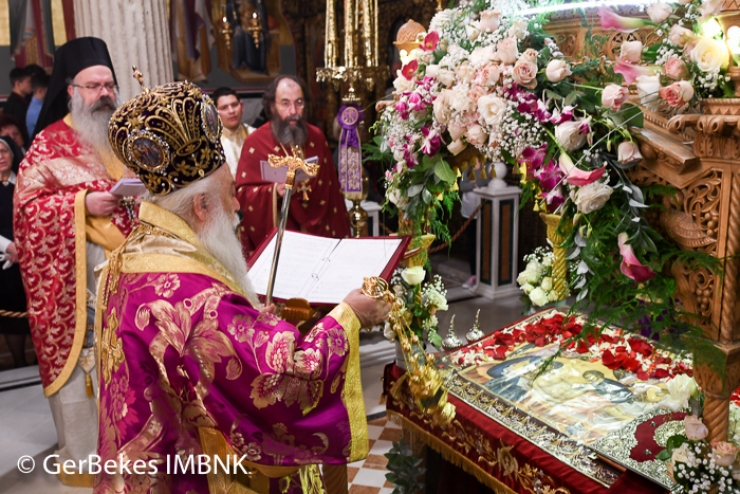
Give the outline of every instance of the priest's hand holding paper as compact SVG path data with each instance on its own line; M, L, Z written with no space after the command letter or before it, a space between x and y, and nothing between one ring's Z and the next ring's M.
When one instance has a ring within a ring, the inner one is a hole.
M286 188L284 183L278 183L276 186L277 193L280 198L284 197Z
M370 328L379 324L385 320L388 316L391 306L384 298L377 299L366 296L358 288L349 293L345 298L343 302L350 306L359 320L362 328Z
M87 212L92 216L108 216L112 214L119 205L120 197L114 195L108 192L91 192L86 195L85 202Z

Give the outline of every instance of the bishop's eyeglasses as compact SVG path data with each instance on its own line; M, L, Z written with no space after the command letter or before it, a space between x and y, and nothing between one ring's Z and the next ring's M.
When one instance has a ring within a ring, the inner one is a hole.
M87 90L98 93L104 88L111 93L115 92L118 88L118 86L111 82L110 83L100 84L81 85L79 84L71 84L71 86Z

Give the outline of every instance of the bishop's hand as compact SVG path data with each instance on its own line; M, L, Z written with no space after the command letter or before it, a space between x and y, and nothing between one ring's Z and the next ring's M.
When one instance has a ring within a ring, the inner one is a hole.
M278 183L276 186L276 190L279 197L284 197L285 193L286 187L284 183Z
M370 328L383 322L388 316L391 306L389 302L383 298L372 298L362 293L360 289L356 289L351 292L345 297L344 302L351 307L359 320L362 328Z

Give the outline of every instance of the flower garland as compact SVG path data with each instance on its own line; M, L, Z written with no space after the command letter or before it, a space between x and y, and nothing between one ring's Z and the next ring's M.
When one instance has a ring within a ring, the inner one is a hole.
M599 362L611 370L622 369L636 374L640 380L661 379L684 374L692 375L691 364L655 346L641 337L630 336L618 329L600 328L598 337L591 333L581 335L583 328L582 319L557 313L551 316L540 318L533 322L513 326L494 333L477 343L465 347L451 354L450 361L455 365L462 367L477 365L504 360L511 351L521 344L530 343L537 347L542 347L552 344L558 344L562 350L589 356L590 362Z

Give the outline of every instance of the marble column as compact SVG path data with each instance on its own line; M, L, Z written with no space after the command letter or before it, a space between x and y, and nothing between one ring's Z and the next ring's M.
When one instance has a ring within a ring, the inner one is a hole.
M74 0L75 24L77 37L90 36L101 38L107 43L113 63L118 83L121 101L126 101L140 92L139 84L132 76L132 66L136 66L144 75L145 84L150 87L173 81L172 63L167 6L166 0Z

